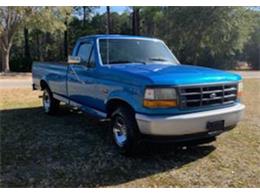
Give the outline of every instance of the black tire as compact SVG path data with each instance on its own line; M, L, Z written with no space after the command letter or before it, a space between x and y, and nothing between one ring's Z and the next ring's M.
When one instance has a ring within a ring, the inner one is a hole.
M135 115L131 108L125 107L120 107L114 111L111 118L112 120L111 129L114 143L117 148L121 154L127 155L136 154L140 149L141 148L137 148L141 145L141 135L139 131L137 123L135 119ZM123 135L124 134L125 138L124 136L120 143L119 141L118 136ZM122 123L121 126L118 124Z
M60 101L59 101L54 98L53 99L53 95L51 91L47 86L43 91L42 101L43 107L44 112L49 115L52 115L56 113L59 107Z

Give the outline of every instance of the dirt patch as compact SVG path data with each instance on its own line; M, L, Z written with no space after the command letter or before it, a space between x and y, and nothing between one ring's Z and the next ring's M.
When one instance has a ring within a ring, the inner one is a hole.
M8 73L0 73L0 80L3 79L17 80L17 79L21 80L20 79L28 80L26 79L31 79L32 77L32 73L21 73L12 72Z

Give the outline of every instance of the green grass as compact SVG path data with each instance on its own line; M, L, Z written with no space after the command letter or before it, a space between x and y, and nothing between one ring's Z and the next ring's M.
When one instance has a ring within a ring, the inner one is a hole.
M260 80L245 80L243 102L247 105L245 119L234 129L218 137L217 141L211 144L183 149L175 149L170 145L151 145L140 155L133 157L125 157L118 154L111 142L108 131L107 124L96 121L77 111L64 106L57 116L46 116L41 109L41 102L38 98L40 92L33 92L29 89L18 89L14 90L6 89L0 90L0 116L1 122L0 130L1 142L0 187L260 187L260 91Z

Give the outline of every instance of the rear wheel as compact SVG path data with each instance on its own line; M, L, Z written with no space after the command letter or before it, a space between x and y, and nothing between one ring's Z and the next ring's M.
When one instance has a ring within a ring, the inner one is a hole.
M47 114L53 114L57 111L59 107L59 103L60 103L58 100L54 99L52 94L49 88L45 88L43 92L43 95L42 100L44 112Z
M125 154L132 154L137 152L141 142L140 135L137 124L135 119L134 112L126 107L120 107L113 112L112 117L112 133L114 142L120 153Z

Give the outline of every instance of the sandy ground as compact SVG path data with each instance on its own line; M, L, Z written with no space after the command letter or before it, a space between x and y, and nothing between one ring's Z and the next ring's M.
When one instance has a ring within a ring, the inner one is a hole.
M0 89L7 88L31 88L32 86L32 80L29 76L29 78L21 78L17 79L17 78L0 79Z

